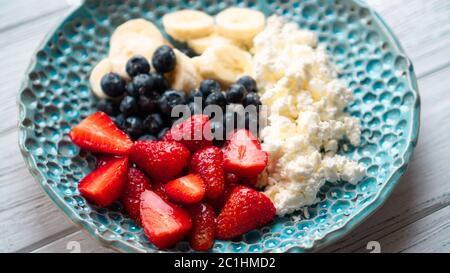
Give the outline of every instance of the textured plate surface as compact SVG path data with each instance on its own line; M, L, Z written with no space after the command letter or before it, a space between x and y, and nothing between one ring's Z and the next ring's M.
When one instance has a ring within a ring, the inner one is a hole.
M185 8L201 9L211 14L215 14L226 7L238 5L259 9L267 14L279 14L318 34L321 43L325 44L343 79L354 93L355 101L347 110L354 116L361 118L362 132L362 145L358 148L352 148L345 154L367 166L368 175L359 185L355 186L345 183L334 185L328 182L319 192L320 203L288 217L277 218L275 223L249 233L236 242L216 241L212 252L300 252L317 248L344 235L382 204L405 171L417 140L419 125L420 101L412 65L395 37L379 16L364 3L356 0L320 0L298 1L273 0L259 1L255 0L151 1L138 0L114 1L86 0L82 5L71 13L41 44L31 62L18 97L20 111L19 124L19 143L25 160L30 170L50 197L76 224L80 225L106 245L125 252L153 252L157 251L146 239L141 228L123 214L119 203L108 209L98 208L86 202L77 189L78 182L95 167L95 157L91 154L80 150L71 143L67 135L71 127L94 111L95 98L90 91L88 81L90 71L97 62L107 55L109 38L115 27L129 19L142 17L160 24L160 17L168 12ZM192 251L187 242L181 242L169 251Z

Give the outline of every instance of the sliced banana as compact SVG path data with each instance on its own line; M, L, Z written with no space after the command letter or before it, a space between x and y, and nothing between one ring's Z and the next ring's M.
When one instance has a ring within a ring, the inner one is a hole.
M122 36L132 33L141 34L139 35L145 36L159 42L163 42L164 40L163 36L157 27L152 23L144 19L133 19L128 21L117 27L110 39L110 45L114 44Z
M165 31L174 39L183 42L193 39L196 39L208 36L214 31L214 18L207 14L203 12L195 10L183 10L170 13L165 15L162 20Z
M143 35L135 33L131 33L119 36L111 45L109 53L109 58L111 62L112 66L114 72L127 79L130 78L126 72L126 64L130 58L136 55L140 55L146 58L150 62L152 58L154 52L157 48L163 44L163 40L155 40Z
M202 54L206 49L212 46L219 45L230 44L234 44L232 40L226 38L216 33L214 33L210 35L209 36L197 39L195 39L187 41L188 46L192 49L198 54Z
M112 66L110 60L107 58L105 58L96 65L91 72L89 82L90 80L90 85L93 92L98 98L103 99L112 99L104 93L101 87L101 80L103 76L111 72L112 72Z
M176 57L177 63L174 70L168 74L168 78L171 83L172 88L183 91L188 93L197 88L201 80L201 78L198 72L195 64L192 59L177 49L174 49Z
M225 37L239 42L244 44L250 48L253 42L253 38L260 32L264 29L265 25L265 17L263 13L252 9L232 7L224 10L216 16L216 21L217 27L219 34Z
M234 45L218 45L207 48L205 51L199 58L195 60L199 72L203 78L213 79L218 81L225 86L231 85L233 83L240 77L244 75L253 75L252 62L252 58L251 54Z

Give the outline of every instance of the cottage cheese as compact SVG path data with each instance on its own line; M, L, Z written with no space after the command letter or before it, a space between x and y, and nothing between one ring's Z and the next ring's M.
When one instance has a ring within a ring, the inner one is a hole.
M343 180L356 185L365 175L365 168L356 162L337 154L340 141L346 140L356 147L360 144L360 121L344 112L344 108L353 100L352 92L337 78L337 73L331 64L324 48L317 45L317 38L312 32L300 30L296 24L287 22L275 15L268 19L266 28L254 39L254 69L263 105L268 106L267 126L261 131L262 147L269 155L269 162L265 171L259 178L259 185L265 188L265 193L273 201L279 215L284 215L316 202L318 191L326 181L334 182Z

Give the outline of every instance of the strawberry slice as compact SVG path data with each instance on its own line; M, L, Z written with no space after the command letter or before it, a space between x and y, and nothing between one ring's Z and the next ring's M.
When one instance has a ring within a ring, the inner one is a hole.
M141 198L140 213L144 231L150 242L160 249L168 248L182 239L188 234L192 227L192 221L189 214L183 209L171 203L165 201L157 194L150 190L147 190L142 193Z
M202 179L197 175L193 174L189 174L189 175L179 178L167 183L165 186L165 191L168 197L175 202L186 205L194 204L200 202L203 198L205 194L205 185Z
M223 154L222 150L216 147L207 147L199 150L194 153L191 159L191 170L195 173L199 174L206 186L206 196L209 198L214 199L219 197L223 194L225 185L225 180L223 166Z
M236 174L228 172L225 174L225 178L226 184L237 184L239 182L239 178Z
M194 250L201 251L206 251L213 247L215 237L216 221L216 217L215 213L213 209L209 204L199 203L189 208L189 211L192 218L193 223L193 227L189 237L191 246Z
M179 143L170 141L136 141L131 150L130 159L155 180L162 182L166 182L175 178L181 174L183 170L188 164L190 153L188 149L183 145Z
M249 130L241 129L234 132L227 144L224 154L224 168L226 171L234 173L240 177L252 178L257 176L264 170L267 165L268 159L267 153L261 150L261 146L257 138L252 135Z
M167 195L165 191L165 183L158 181L153 181L152 190L164 200L166 201L170 201L168 196Z
M150 190L151 186L150 181L143 172L136 168L130 167L128 171L127 181L121 196L121 201L123 205L125 210L131 218L140 223L140 197L142 193L146 190Z
M246 233L254 229L262 226L272 221L275 216L276 210L270 199L262 193L250 188L243 186L238 186L232 191L225 204L225 205L217 219L217 224L216 237L220 239L231 239Z
M116 126L109 116L102 112L98 112L85 119L71 130L69 133L71 140L82 149L102 153L107 153L117 155L126 155L129 153L133 143L127 135Z
M105 164L92 172L79 183L78 188L81 194L90 201L102 207L106 207L110 205L119 198L126 182L127 176L128 158L113 158Z
M194 115L186 120L172 127L166 134L163 139L169 141L176 141L181 143L185 145L190 151L194 152L199 149L210 146L212 146L212 131L208 116L204 115Z
M225 189L223 194L218 198L212 199L208 199L207 202L209 204L214 208L216 212L220 212L224 206L224 205L226 202L232 191L238 186L239 186L239 182L238 181L236 182L227 182L226 186L225 184Z

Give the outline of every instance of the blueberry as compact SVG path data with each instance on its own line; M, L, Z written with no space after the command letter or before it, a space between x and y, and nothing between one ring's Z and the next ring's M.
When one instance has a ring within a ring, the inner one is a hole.
M158 102L160 97L158 93L154 92L153 92L148 95L150 96L145 96L141 95L138 99L139 111L143 114L153 113L157 111L159 102Z
M157 113L149 115L147 118L146 117L143 123L144 129L145 131L150 133L151 134L156 134L160 131L164 124L164 121L160 114Z
M97 104L97 108L98 110L103 112L110 116L116 116L118 111L118 109L117 104L116 104L109 100L101 99Z
M239 78L237 82L237 83L242 85L246 88L247 92L257 92L257 84L255 80L252 77L248 76L244 76L240 78Z
M152 64L156 71L160 72L161 73L166 73L170 72L175 68L176 62L176 56L172 48L166 45L163 45L156 49L152 59Z
M133 97L137 98L139 95L139 93L137 89L133 83L134 82L129 82L126 86L126 94Z
M184 47L186 48L181 48L180 51L186 55L191 58L198 56L194 50L189 47Z
M158 73L153 73L149 74L154 78L154 91L155 91L161 94L170 88L170 84L167 80L162 74Z
M126 70L127 74L131 77L135 77L139 74L144 74L149 73L150 69L150 65L146 58L142 56L137 55L128 60L126 64Z
M242 103L242 102L247 94L247 90L246 89L243 85L239 84L232 84L229 88L227 94L226 92L228 104L229 103Z
M157 138L160 140L161 140L170 129L169 127L165 127L167 128L163 128L158 134Z
M188 102L194 102L194 99L197 98L204 100L202 99L204 99L203 94L202 92L198 90L195 90L191 92L188 97Z
M170 116L173 108L178 105L184 105L186 102L185 93L180 91L173 90L169 90L165 92L164 92L160 99L159 100L159 108L161 112L167 116Z
M126 86L126 84L125 80L121 78L118 74L114 73L109 73L105 75L104 75L101 80L101 87L103 91L107 96L112 97L118 97L124 94Z
M224 119L224 126L226 129L227 134L235 129L241 129L245 127L245 119L244 115L237 112L229 111L227 112L226 113Z
M122 114L117 115L113 120L117 127L122 130L124 129L124 125L126 117L125 115L121 113Z
M189 109L191 115L201 114L203 109L202 110L202 105L194 102L190 102L188 105Z
M260 98L258 94L254 92L251 92L247 94L243 102L243 104L245 107L249 105L260 106L261 104Z
M223 123L222 121L215 121L211 122L211 128L213 135L213 145L219 147L223 146L223 145L225 141L225 137Z
M155 81L154 77L149 74L140 74L135 77L134 77L132 82L136 90L138 91L139 95L147 95L154 91L155 85Z
M129 116L137 113L139 109L138 103L136 99L135 98L130 96L125 96L127 97L124 97L120 104L120 111L127 116Z
M142 119L139 117L132 116L127 118L126 117L124 124L124 131L129 135L134 138L136 138L140 136L143 132L143 126Z
M211 105L217 105L223 108L226 106L227 102L225 95L221 92L213 92L206 98L205 103L206 106Z
M138 140L143 141L154 141L158 140L157 137L156 137L152 135L144 135L140 137L139 136Z
M200 84L199 90L203 93L203 97L206 98L212 93L221 91L221 87L219 83L217 81L209 79L205 79L207 80L203 80Z

